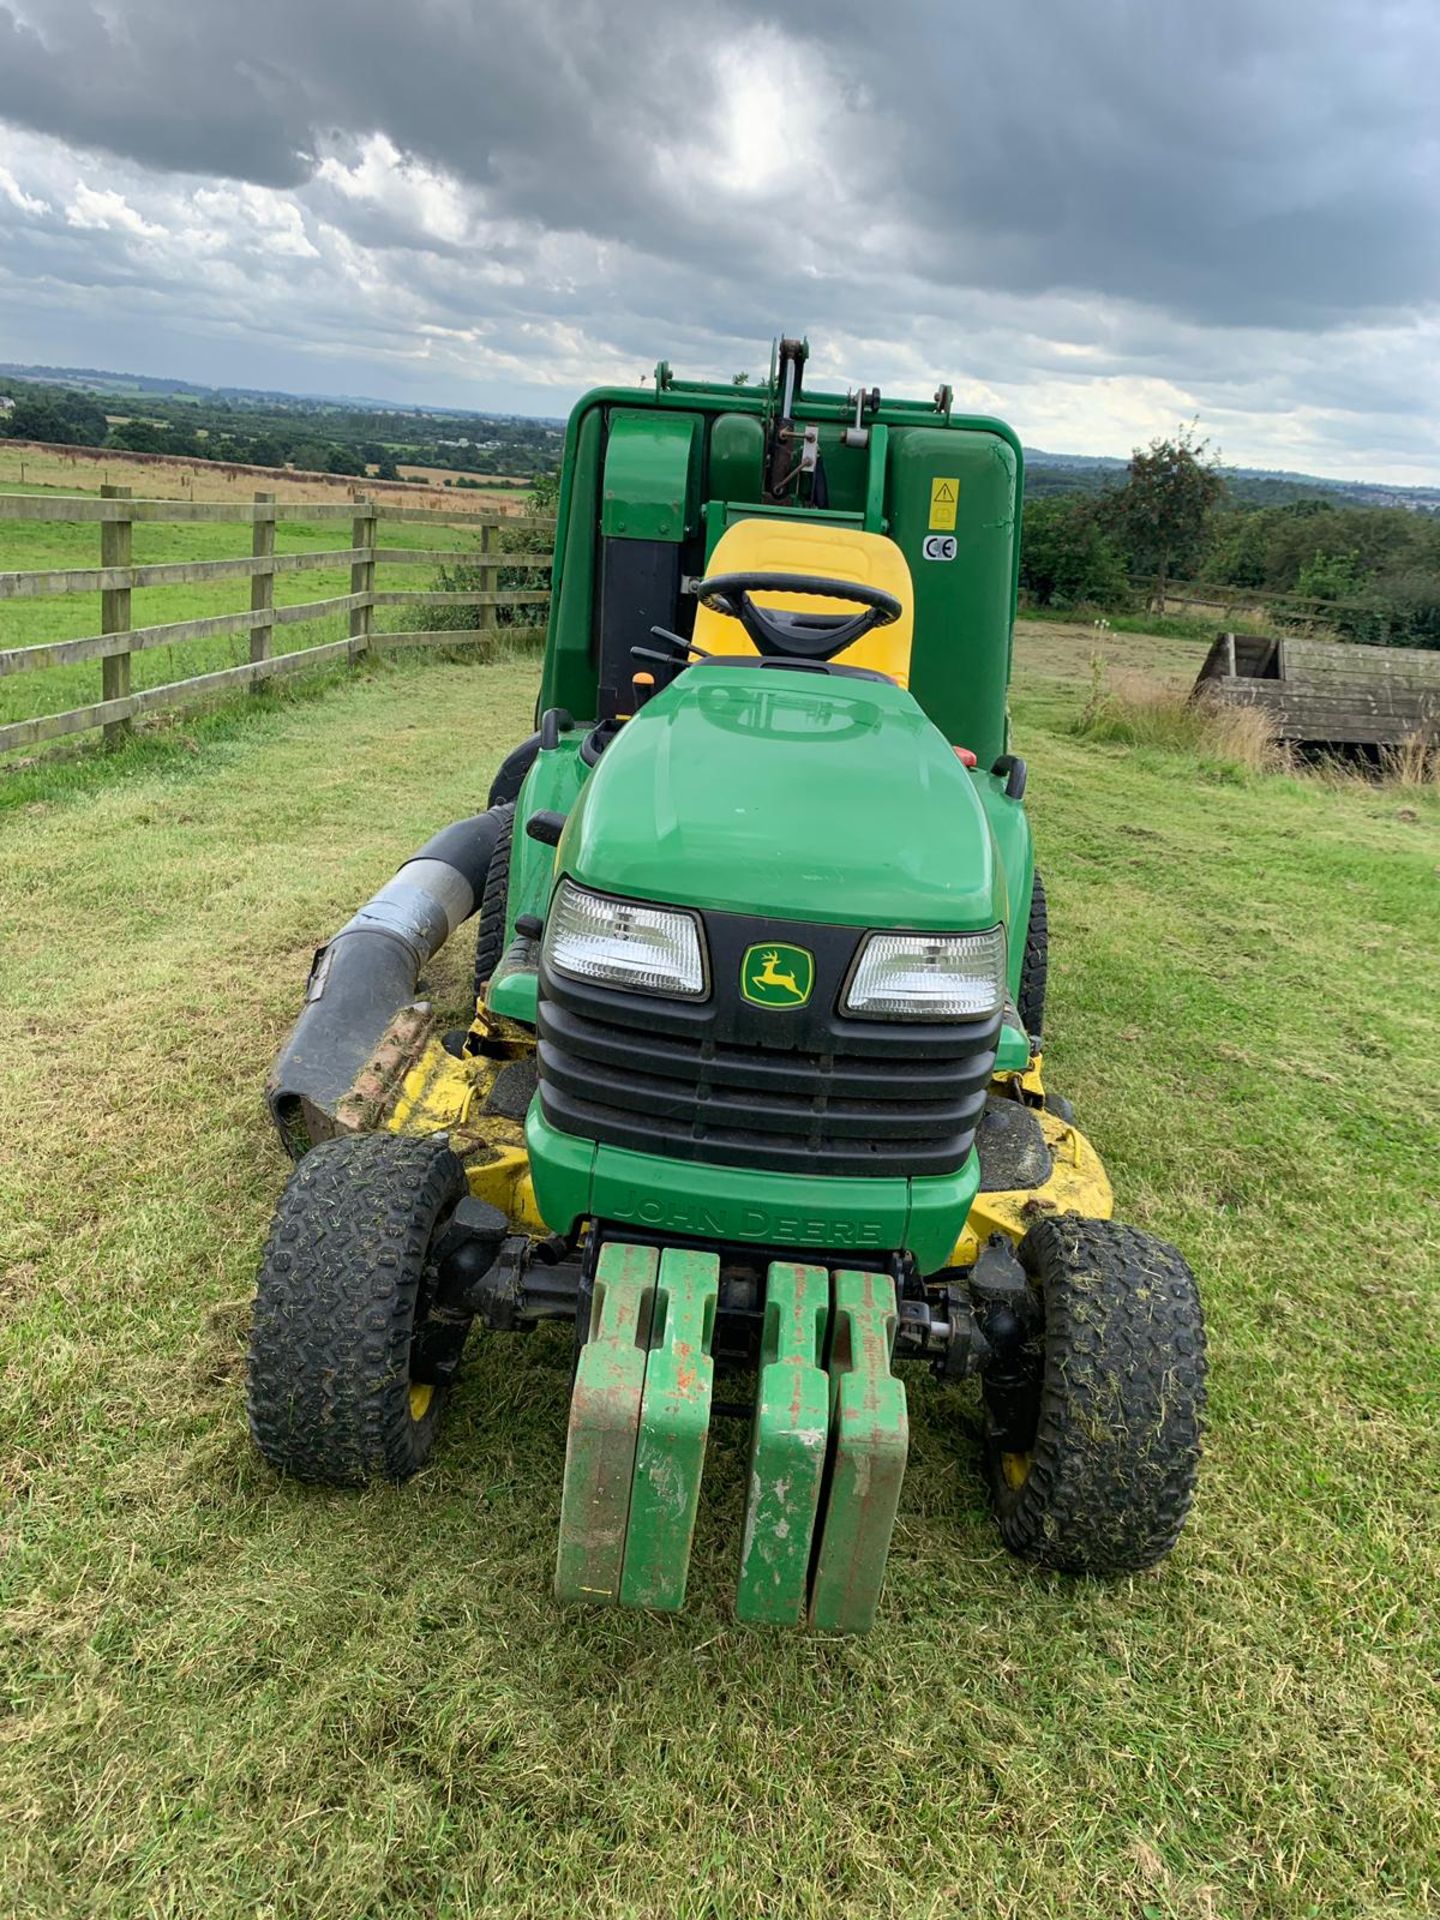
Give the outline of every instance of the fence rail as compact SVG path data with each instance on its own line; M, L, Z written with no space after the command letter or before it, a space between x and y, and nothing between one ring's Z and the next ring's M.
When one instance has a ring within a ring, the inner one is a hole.
M136 716L344 659L353 663L378 648L487 642L500 630L499 610L543 608L550 599L548 584L502 590L499 571L537 574L553 565L553 552L510 551L498 544L499 537L553 531L550 517L389 505L363 496L343 503L276 502L272 494L257 493L253 502L202 503L130 498L126 489L107 487L97 496L0 495L0 538L6 522L92 523L99 526L99 566L0 571L0 602L99 594L99 632L75 639L0 647L0 677L96 660L101 664L101 698L91 704L0 725L0 754L100 727L111 746L126 737ZM247 557L135 565L131 563L132 528L146 523L230 523L252 527L252 553ZM249 661L134 692L130 687L131 663L134 654L188 640L248 635ZM131 622L131 593L139 589L249 580L250 608L139 627ZM376 588L377 567L474 566L485 584L482 590ZM478 530L479 547L439 549L380 546L377 535L381 522L397 522ZM375 629L375 609L460 606L478 608L482 618L475 628ZM273 603L276 577L349 567L351 592L283 606ZM276 527L283 520L302 525L349 520L350 545L327 550L277 554ZM279 654L271 652L276 627L348 615L348 637Z
M1292 591L1272 590L1213 583L1191 583L1173 582L1166 585L1164 611L1198 608L1227 612L1236 608L1256 607L1273 612L1277 618L1322 621L1326 614L1339 611L1374 612L1366 602L1302 595ZM1130 582L1132 592L1145 598L1148 604L1153 598L1154 581L1135 579Z

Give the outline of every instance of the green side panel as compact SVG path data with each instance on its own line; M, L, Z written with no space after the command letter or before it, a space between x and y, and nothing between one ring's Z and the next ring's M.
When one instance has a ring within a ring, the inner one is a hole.
M971 748L986 769L1005 747L1006 697L1010 669L1020 497L1019 460L1011 441L998 433L896 426L889 435L888 530L904 552L914 583L915 628L910 683L918 700L950 742ZM926 539L936 530L954 537L953 558L927 558ZM953 527L934 502L935 488L949 485L958 491Z
M914 1178L909 1182L911 1198L910 1214L904 1246L913 1255L922 1276L928 1276L948 1265L956 1242L962 1232L979 1189L980 1175L978 1155L973 1149L958 1173Z
M491 980L486 995L486 1007L495 1014L533 1027L538 1021L538 974L533 967L509 964L507 956L503 956Z
M555 1586L560 1601L614 1605L620 1600L627 1534L659 1256L655 1249L612 1243L602 1249L595 1278L591 1334L580 1355L570 1407Z
M1024 1071L1029 1063L1031 1051L1028 1036L1018 1027L1007 1023L1002 1027L994 1068L995 1072Z
M517 918L526 913L545 918L556 872L556 848L533 839L524 831L524 822L537 811L551 811L569 816L590 771L579 754L586 730L581 726L560 735L557 747L537 753L518 794L511 847L509 888L507 904L507 939Z
M758 500L762 495L765 436L760 420L751 415L727 411L714 419L710 432L707 492L710 498L721 500Z
M811 1596L810 1624L825 1631L866 1633L874 1623L908 1454L908 1420L904 1387L889 1371L896 1317L895 1285L889 1276L839 1270L834 1276L834 1318L830 1367L833 1464L828 1486Z
M559 705L580 718L595 716L597 676L592 647L592 619L596 585L601 482L602 414L592 395L575 407L567 427L556 537L556 558L552 568L552 600L537 712Z
M565 872L603 891L683 905L835 924L959 930L994 926L1003 912L993 844L975 788L949 745L909 694L892 685L757 668L714 668L695 665L646 704L605 753L582 792L560 850Z
M709 1427L713 1364L710 1354L718 1296L719 1255L670 1248L661 1255L649 1354L646 1361L620 1596L626 1606L676 1612L683 1605Z
M537 1097L530 1103L524 1131L537 1208L550 1231L568 1236L592 1211L591 1201L595 1161L599 1150L595 1142L556 1131L544 1120Z
M699 453L702 426L699 416L624 409L611 417L605 457L601 528L603 536L679 543L699 528Z
M1018 996L1033 883L1034 867L1033 834L1023 802L1006 797L1003 779L977 768L970 776L985 812L996 851L1006 902L1005 918L1008 932L1008 983L1012 998Z
M811 1549L824 1471L829 1421L829 1382L820 1362L828 1328L830 1281L826 1268L774 1262L768 1272L760 1370L749 1466L746 1509L736 1604L736 1617L750 1624L795 1625L804 1620Z

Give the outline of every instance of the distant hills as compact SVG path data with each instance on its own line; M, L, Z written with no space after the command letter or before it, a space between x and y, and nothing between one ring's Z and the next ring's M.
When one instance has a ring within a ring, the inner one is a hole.
M1404 508L1414 511L1440 512L1440 487L1408 486L1360 480L1342 480L1288 471L1226 466L1223 470L1232 496L1250 505L1283 505L1300 499L1322 497L1338 504ZM1067 454L1026 448L1027 493L1034 497L1056 492L1099 491L1124 479L1128 463L1111 457Z
M144 397L278 412L336 408L394 418L405 416L557 428L564 419L417 404L403 405L366 395L295 394L277 390L206 386L182 380L97 369L10 363L0 363L0 389L21 382L36 382L116 397ZM1233 497L1252 505L1283 505L1300 499L1321 497L1344 504L1440 512L1440 487L1406 486L1360 480L1341 480L1287 471L1237 467L1224 469ZM1027 492L1032 498L1060 492L1098 492L1122 479L1128 463L1117 458L1026 449Z
M142 395L157 399L189 399L212 403L221 402L274 409L332 407L394 415L434 415L449 419L526 422L544 426L564 426L564 417L534 416L412 403L403 404L366 395L295 393L285 391L227 386L208 386L168 377L147 376L109 370L0 362L0 384L19 381L66 387L113 397Z

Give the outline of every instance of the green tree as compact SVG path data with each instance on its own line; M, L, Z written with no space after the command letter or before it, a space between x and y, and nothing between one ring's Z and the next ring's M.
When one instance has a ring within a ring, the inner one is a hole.
M1305 566L1300 569L1296 582L1296 592L1303 597L1330 601L1351 599L1364 583L1364 574L1357 551L1333 552L1317 549Z
M327 471L329 458L333 448L327 443L308 440L301 440L291 445L288 455L288 463L302 471Z
M6 417L5 430L11 438L67 445L98 445L105 439L106 423L103 410L83 395L51 391L36 395L17 398L13 409Z
M1224 497L1225 484L1207 440L1196 440L1193 426L1181 428L1175 439L1156 438L1146 450L1135 449L1125 484L1113 497L1128 554L1137 571L1150 575L1152 604L1162 611L1169 579L1195 570L1204 549L1211 513Z
M106 445L120 450L152 454L163 454L171 451L169 431L163 424L147 420L134 419L119 422L109 430Z
M24 398L16 401L14 408L5 418L4 429L9 437L54 443L64 443L65 423L53 404L47 401Z
M1124 557L1106 523L1105 499L1081 494L1051 495L1026 506L1023 521L1021 568L1021 585L1038 606L1092 605L1121 611L1129 602L1128 582Z

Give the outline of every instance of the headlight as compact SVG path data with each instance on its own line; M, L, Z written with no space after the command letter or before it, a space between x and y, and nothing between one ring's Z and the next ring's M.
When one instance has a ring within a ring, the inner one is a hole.
M637 992L685 998L703 998L708 988L699 926L695 917L685 911L606 897L562 880L554 896L545 928L543 950L546 963L553 971L580 980L599 982Z
M984 932L958 935L871 933L865 942L843 1003L845 1012L876 1018L923 1020L953 1020L993 1014L1003 1006L1006 992L1006 938L1002 926Z

